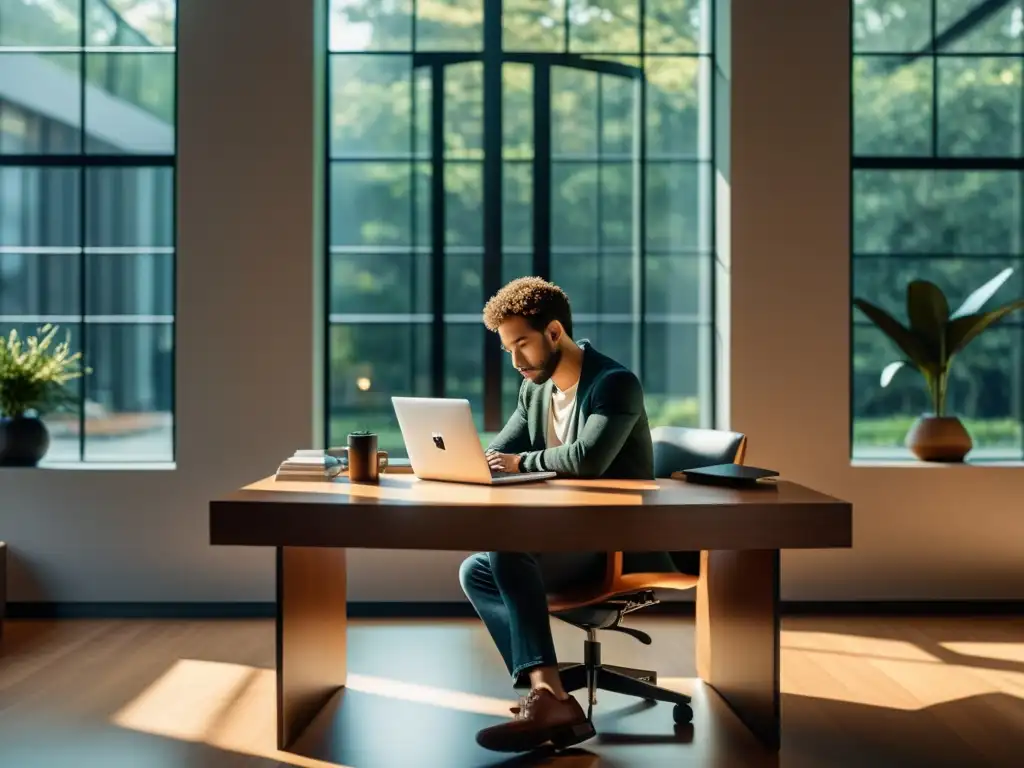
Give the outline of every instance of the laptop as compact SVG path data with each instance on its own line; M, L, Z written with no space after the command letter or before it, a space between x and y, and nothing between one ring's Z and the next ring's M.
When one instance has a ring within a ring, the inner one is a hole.
M538 472L508 473L492 471L487 461L480 437L474 422L469 401L465 399L447 398L391 397L413 472L418 479L490 485L500 485L541 481L557 477L556 472Z

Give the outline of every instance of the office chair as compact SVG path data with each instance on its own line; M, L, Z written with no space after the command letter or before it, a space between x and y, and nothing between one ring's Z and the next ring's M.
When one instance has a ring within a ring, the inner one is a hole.
M647 702L662 701L674 704L673 717L677 724L689 723L693 715L689 696L657 686L657 672L602 664L598 630L622 632L649 646L653 639L646 633L620 624L624 616L661 602L655 596L655 589L685 590L697 587L700 570L700 553L608 553L605 576L600 584L586 585L568 593L548 595L549 612L554 616L585 631L584 662L559 665L564 688L569 692L587 688L589 697L588 719L596 702L596 689L642 698ZM668 477L675 471L725 463L743 464L747 437L739 433L719 430L673 427L660 427L653 430L655 477Z

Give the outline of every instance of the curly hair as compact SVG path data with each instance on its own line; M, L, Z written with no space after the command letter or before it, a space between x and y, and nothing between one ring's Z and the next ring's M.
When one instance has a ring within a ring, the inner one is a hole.
M559 287L538 277L521 277L510 282L500 289L486 304L483 311L483 321L488 330L496 332L502 322L512 316L522 316L535 330L544 331L551 321L558 320L562 325L568 337L572 338L572 318L570 304L567 294Z

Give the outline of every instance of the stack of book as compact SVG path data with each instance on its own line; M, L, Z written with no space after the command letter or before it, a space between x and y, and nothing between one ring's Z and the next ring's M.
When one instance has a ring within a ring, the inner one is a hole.
M286 480L297 481L331 480L337 476L347 471L347 457L330 455L327 451L319 449L300 449L280 464L275 476L278 481Z

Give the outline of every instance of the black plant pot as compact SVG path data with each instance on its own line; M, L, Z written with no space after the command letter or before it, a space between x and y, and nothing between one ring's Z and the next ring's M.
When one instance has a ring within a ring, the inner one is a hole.
M20 416L11 418L4 417L0 418L0 466L15 467L35 467L48 451L50 438L47 428L39 418Z

